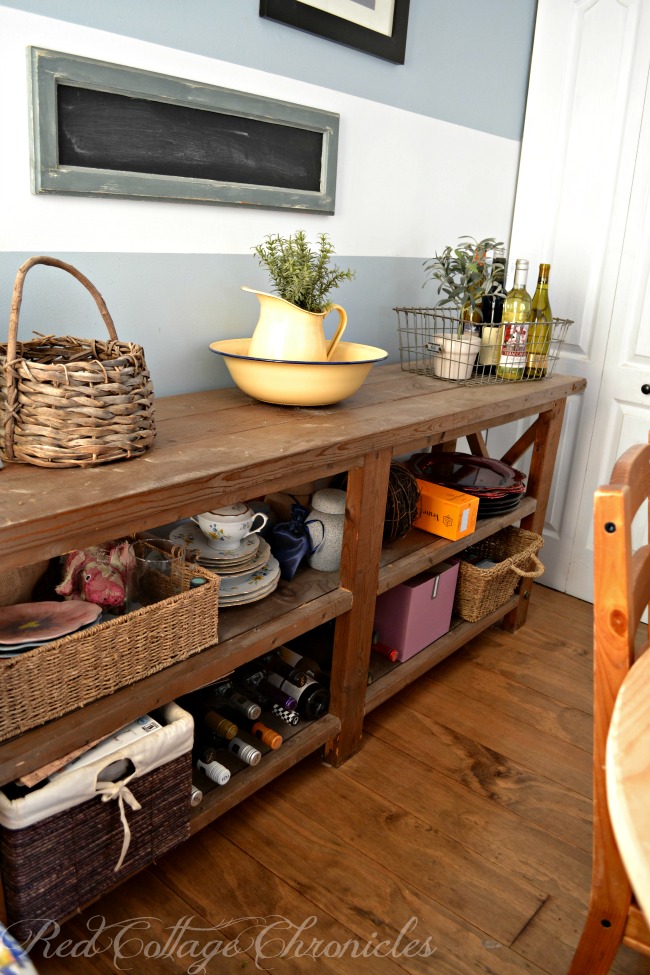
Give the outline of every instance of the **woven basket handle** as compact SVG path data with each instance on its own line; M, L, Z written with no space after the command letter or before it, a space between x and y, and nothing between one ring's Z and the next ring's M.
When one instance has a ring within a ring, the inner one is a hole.
M17 273L10 312L7 351L7 363L13 362L16 357L19 315L22 299L24 280L28 270L35 265L40 264L61 268L69 273L87 288L92 296L107 327L111 340L117 340L117 335L114 325L103 298L90 280L73 266L53 257L43 256L37 256L31 258L22 264Z
M535 554L531 553L530 555L530 559L536 567L530 571L526 571L519 568L515 565L511 565L510 568L514 573L524 578L530 578L535 579L542 575L544 571L544 566Z

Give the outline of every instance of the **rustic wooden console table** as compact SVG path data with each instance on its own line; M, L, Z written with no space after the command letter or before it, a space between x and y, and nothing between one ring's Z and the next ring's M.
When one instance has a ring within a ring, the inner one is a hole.
M136 460L88 469L49 470L25 465L7 465L0 472L0 570L164 524L235 501L247 500L346 470L348 474L346 522L340 575L301 570L291 583L283 582L271 596L250 605L220 610L219 644L79 710L0 744L0 782L5 783L131 721L143 713L214 680L257 655L336 617L330 710L254 768L232 778L228 786L214 790L194 812L192 829L199 829L312 751L324 746L330 763L339 764L354 752L361 738L363 715L500 618L512 630L525 621L530 582L504 607L477 623L461 623L433 644L368 687L367 676L375 596L508 524L520 522L523 528L542 531L566 399L584 389L584 379L559 375L537 382L464 386L410 374L393 365L376 367L359 392L341 405L323 408L290 408L262 404L231 388L160 399L156 404L158 434L153 450ZM474 452L485 452L482 431L530 416L531 424L502 459L513 464L532 446L527 496L513 513L480 521L474 535L454 543L413 529L404 539L382 548L382 532L391 459L409 452L451 443L466 435Z

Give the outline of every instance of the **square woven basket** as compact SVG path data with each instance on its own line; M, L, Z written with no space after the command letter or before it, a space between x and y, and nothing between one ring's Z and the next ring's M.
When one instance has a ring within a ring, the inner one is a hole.
M544 567L538 558L537 553L543 545L543 538L538 534L513 526L509 526L468 548L466 552L473 557L493 561L495 565L489 568L482 568L461 559L459 563L459 572L454 604L454 615L470 622L476 622L506 603L513 595L522 578L538 578L544 572Z
M0 680L3 690L3 706L0 710L0 740L7 739L113 693L120 688L140 680L217 643L218 637L218 598L220 579L218 575L200 570L197 565L185 564L183 571L184 591L166 597L163 591L158 602L30 650L16 657L0 660ZM190 581L197 577L204 578L204 584L190 589Z
M188 838L190 830L193 719L174 702L163 708L159 718L164 726L112 754L56 778L26 796L11 800L4 789L0 795L0 853L7 914L13 930L28 937L29 928L43 923L43 919L59 920L68 916ZM127 793L120 791L118 778L115 788L107 794L97 783L103 771L119 758L127 759L122 783L141 808L134 808Z

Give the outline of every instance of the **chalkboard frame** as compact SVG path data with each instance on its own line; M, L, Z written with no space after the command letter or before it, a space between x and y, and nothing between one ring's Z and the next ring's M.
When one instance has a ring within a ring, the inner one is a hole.
M279 209L289 208L332 215L335 209L339 124L340 116L336 113L161 74L34 47L29 49L31 96L31 151L32 191L36 194L63 194L79 196L116 197ZM240 124L274 123L321 134L320 184L317 190L285 188L267 184L176 176L60 164L60 133L57 109L58 86L63 85L106 92L223 115L235 116Z

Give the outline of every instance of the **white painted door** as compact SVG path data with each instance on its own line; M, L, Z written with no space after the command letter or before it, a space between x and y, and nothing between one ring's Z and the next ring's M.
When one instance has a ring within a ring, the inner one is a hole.
M592 601L593 495L598 485L608 480L615 459L630 443L647 440L650 423L650 8L649 0L539 0L532 66L510 254L530 258L533 288L539 261L549 261L552 266L549 291L554 315L574 319L558 370L587 377L587 392L569 400L544 537L545 584Z

